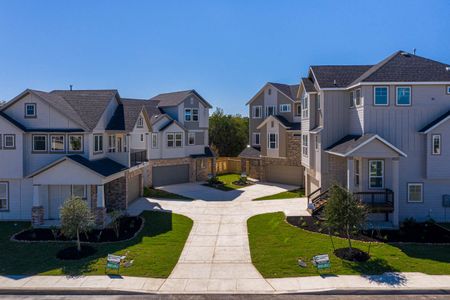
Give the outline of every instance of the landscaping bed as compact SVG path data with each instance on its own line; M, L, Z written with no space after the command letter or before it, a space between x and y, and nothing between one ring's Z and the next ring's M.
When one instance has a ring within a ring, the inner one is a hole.
M353 236L353 239L368 242L401 242L424 243L450 243L450 231L432 222L418 223L410 220L403 223L398 230L367 230L363 231L358 234ZM303 217L291 216L286 218L288 223L299 228L313 232L329 234L329 229L323 222L312 217ZM331 232L333 236L345 238L345 236L338 232Z
M96 243L124 241L134 237L141 229L144 221L141 217L132 217L126 216L117 220L119 223L117 234L113 228L94 229L87 233L79 235L82 242ZM13 236L11 240L35 242L39 241L68 241L72 240L67 238L61 233L60 229L54 228L32 228L20 232Z
M243 187L249 186L254 184L254 183L246 179L242 180L241 175L237 174L222 174L208 181L204 186L206 186L218 189L224 191L229 191L239 189Z

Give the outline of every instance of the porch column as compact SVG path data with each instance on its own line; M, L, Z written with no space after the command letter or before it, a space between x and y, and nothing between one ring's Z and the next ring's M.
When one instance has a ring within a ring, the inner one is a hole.
M32 208L31 217L32 225L35 226L42 225L44 222L44 209L42 205L41 206L40 195L40 185L33 185L33 204Z
M95 221L96 225L100 227L104 227L105 226L106 216L105 197L104 192L104 185L98 185L97 188L97 206L95 209Z
M393 216L392 222L395 227L399 227L399 158L393 158L392 161L392 188L394 200L393 198L394 207Z
M347 160L347 188L349 192L354 192L354 161L353 157L349 157Z

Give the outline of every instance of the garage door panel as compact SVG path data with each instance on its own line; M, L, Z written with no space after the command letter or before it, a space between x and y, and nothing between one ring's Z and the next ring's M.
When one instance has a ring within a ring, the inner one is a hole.
M139 176L132 177L129 182L128 187L128 201L131 202L140 197L140 190L141 186L140 184L142 175L137 175Z
M154 187L174 184L184 183L189 182L189 164L182 164L184 165L161 166L157 167L153 167L152 172L152 177Z
M302 167L290 166L280 166L272 165L265 168L266 181L270 182L286 184L301 186L304 184L303 179L304 171Z

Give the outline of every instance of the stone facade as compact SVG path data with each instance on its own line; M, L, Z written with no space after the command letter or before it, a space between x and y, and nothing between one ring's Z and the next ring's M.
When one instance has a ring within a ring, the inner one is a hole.
M241 158L241 170L247 174L247 176L251 178L260 180L262 176L262 166L261 159L259 159Z
M123 176L105 184L104 186L105 202L106 207L108 212L115 210L123 210L127 209L127 196L128 192L127 187L127 181L126 176Z
M286 149L286 156L288 163L288 165L293 166L301 166L301 134L297 133L289 132L287 132Z
M31 217L32 225L35 226L43 225L44 223L44 207L42 206L33 206L32 209L32 213Z
M196 180L199 181L204 181L208 180L208 175L210 174L215 175L215 164L212 162L215 161L215 158L197 158L196 160L195 158L196 171L195 169L196 176Z
M328 155L328 172L322 175L322 183L321 188L325 189L329 188L332 184L338 184L342 186L346 186L346 182L347 166L347 162L346 158L340 157L333 155Z

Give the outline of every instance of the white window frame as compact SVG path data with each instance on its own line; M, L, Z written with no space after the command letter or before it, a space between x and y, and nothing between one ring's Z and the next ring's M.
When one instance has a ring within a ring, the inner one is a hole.
M48 135L44 135L36 134L37 135L32 135L32 151L35 152L40 153L47 152L48 150ZM43 150L36 150L35 147L35 138L37 137L44 137L45 139L45 149Z
M360 184L360 175L361 165L360 160L354 159L354 184L355 186L359 186Z
M182 137L182 133L180 132L174 132L172 133L167 133L167 148L181 148L182 146L183 139ZM169 141L170 141L174 144L171 146L169 146ZM181 145L177 146L177 144L178 143Z
M104 152L103 151L103 135L101 134L95 134L94 137L94 152L95 154Z
M84 139L83 135L74 134L70 134L69 136L68 134L68 151L71 152L83 152L84 150L84 145L83 143ZM76 150L72 149L71 138L74 137L79 137L80 139L80 146L81 146L80 150Z
M304 157L308 157L308 135L304 134L302 136L302 154Z
M411 106L412 102L412 90L411 86L397 86L396 89L396 105L399 106ZM399 104L398 101L398 93L399 89L403 89L405 88L409 89L409 103L407 104Z
M407 185L408 203L423 203L424 201L424 196L423 183L408 183ZM419 201L413 200L411 200L411 192L410 188L414 186L419 186L420 188L420 199Z
M187 122L192 122L192 110L189 108L188 108L184 110L184 121Z
M441 155L442 149L441 150L442 145L441 136L440 134L433 134L431 138L431 151L432 155ZM438 141L438 151L435 151L435 140Z
M319 93L317 94L316 95L316 108L317 110L321 110L321 98Z
M296 103L295 108L295 116L301 117L302 115L302 107L301 103Z
M16 138L15 134L4 134L3 137L3 149L8 150L17 148L16 147ZM7 143L7 139L8 139L11 138L12 144L13 145L8 145ZM2 142L1 138L0 140L0 144ZM1 146L0 148L1 150Z
M195 132L189 132L188 135L188 145L195 145L195 134L196 136ZM191 141L191 137L193 137L193 140L191 144Z
M382 189L384 188L385 174L385 164L384 160L380 159L372 159L368 161L368 181L369 189ZM381 170L382 168L381 176L372 176L371 173L370 167L372 162L381 162ZM381 185L380 187L372 186L371 183L371 179L374 178L381 178Z
M280 104L280 113L286 113L291 112L291 104Z
M258 119L262 118L262 114L263 108L261 105L255 105L257 106L252 106L252 118L257 119ZM256 113L258 110L259 114Z
M260 133L254 132L252 138L253 145L258 146L260 146L260 141L261 143L260 137ZM257 140L256 137L258 137L258 143L255 141Z
M198 109L194 108L192 110L192 122L198 122L199 120L199 113Z
M83 188L83 194L81 198L83 199L87 199L87 186L85 185L71 185L71 195L74 196L78 196L74 194L74 187L77 186L82 186Z
M109 135L108 138L108 152L111 153L115 153L116 151L116 136L114 135Z
M389 90L389 86L374 86L373 91L373 105L376 106L389 106L390 101L389 96L390 91ZM385 88L386 90L387 95L385 96L387 97L386 102L388 103L384 104L377 104L376 101L376 90L381 88Z
M50 152L55 153L64 153L66 149L66 147L65 143L66 139L65 135L61 134L51 134L49 140L50 138L49 147ZM54 150L53 147L53 138L61 138L62 136L62 140L63 148L62 150Z
M35 118L37 115L36 109L37 107L36 103L25 103L25 118ZM33 107L33 114L28 114L28 109L29 105L31 107Z
M4 185L6 190L5 196L4 197L0 197L0 211L9 211L9 182L5 181L1 181L3 182L0 182L0 185ZM4 203L4 206L2 206L2 203Z
M137 121L137 128L143 128L144 126L143 127L144 123L143 118L144 117L140 116Z
M152 133L151 137L152 139L152 148L154 149L158 149L158 134L156 133Z
M144 134L140 134L140 141L143 142L144 142Z
M267 117L272 115L276 115L277 113L277 106L275 105L269 105L265 107L266 118ZM273 108L273 114L269 114L269 108Z
M308 119L309 117L309 105L308 101L309 97L308 94L304 93L306 94L302 97L301 102L302 113L301 117L304 119Z
M278 133L268 133L267 136L267 145L268 149L270 149L274 150L278 149ZM273 141L271 141L271 136L274 136L275 138L275 140ZM272 148L272 143L274 144Z
M352 92L354 93L354 98L353 96L354 102L354 106L356 107L360 107L362 104L361 89L356 89Z

